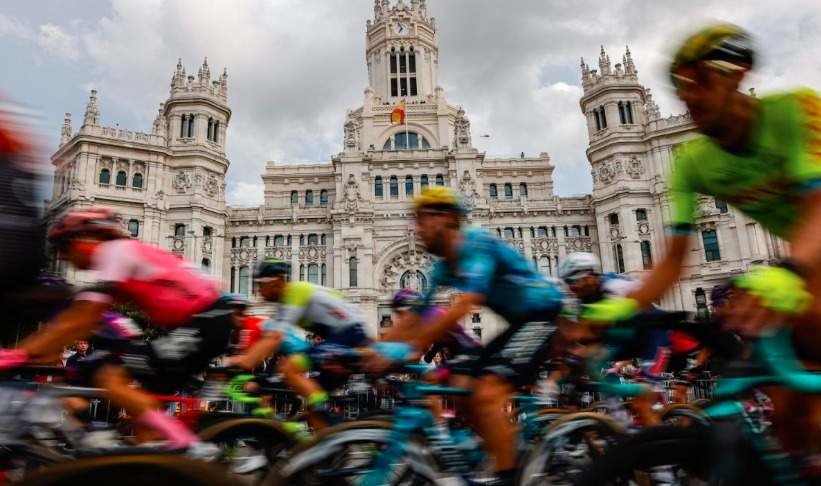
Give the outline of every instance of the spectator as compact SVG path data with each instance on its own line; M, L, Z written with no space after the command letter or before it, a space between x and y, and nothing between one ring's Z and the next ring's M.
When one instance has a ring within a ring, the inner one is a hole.
M76 352L66 360L65 367L68 368L74 368L78 367L79 361L83 359L88 355L89 347L89 342L85 340L77 340L74 344L74 348Z

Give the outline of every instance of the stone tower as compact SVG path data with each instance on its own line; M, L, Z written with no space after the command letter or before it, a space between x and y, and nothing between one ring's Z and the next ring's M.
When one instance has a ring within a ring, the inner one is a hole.
M653 195L652 180L645 140L648 114L645 107L648 103L647 92L638 80L638 74L628 46L620 63L612 64L610 57L602 46L598 61L598 69L591 69L582 58L581 67L583 94L579 104L587 120L589 142L586 153L592 169L594 214L600 233L600 249L604 270L630 273L648 269L656 252L656 245L661 243L662 221Z

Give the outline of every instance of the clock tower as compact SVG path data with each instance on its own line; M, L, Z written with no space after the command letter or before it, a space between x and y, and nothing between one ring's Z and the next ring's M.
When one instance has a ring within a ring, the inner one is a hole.
M389 0L374 0L374 19L367 22L367 38L366 57L369 79L369 85L374 94L387 102L394 103L401 99L416 100L423 99L434 95L437 86L438 38L434 19L427 16L426 0L411 0L408 5L402 0L392 6Z

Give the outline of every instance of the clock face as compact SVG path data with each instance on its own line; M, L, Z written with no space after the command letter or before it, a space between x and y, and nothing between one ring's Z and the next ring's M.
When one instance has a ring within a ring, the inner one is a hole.
M410 31L409 27L406 23L402 22L398 22L397 25L397 34L402 35L407 35Z

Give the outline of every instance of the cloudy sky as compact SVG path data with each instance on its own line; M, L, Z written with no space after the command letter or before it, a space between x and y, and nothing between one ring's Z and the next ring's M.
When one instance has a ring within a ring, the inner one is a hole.
M345 110L359 106L367 80L364 58L365 22L372 14L372 0L6 0L0 3L0 94L37 110L49 147L56 147L64 112L72 112L75 131L80 123L90 87L98 89L103 124L148 132L159 102L164 101L177 58L181 56L188 72L195 72L206 55L213 73L229 68L229 102L233 112L228 139L229 170L228 199L234 205L254 205L262 202L261 176L266 160L288 163L325 161L340 150ZM591 184L585 153L586 134L578 103L580 95L579 57L594 66L602 43L615 63L620 61L625 45L629 44L643 84L652 88L664 115L684 111L671 95L664 68L673 45L686 33L710 19L730 20L749 28L757 38L762 64L748 82L760 92L800 85L821 88L821 7L816 0L773 1L765 0L711 2L704 0L611 0L607 2L588 0L427 0L430 13L437 18L440 38L440 80L450 103L462 105L471 119L475 145L491 157L550 152L554 162L556 191L562 195L589 192Z

